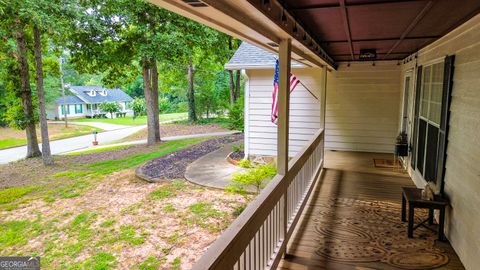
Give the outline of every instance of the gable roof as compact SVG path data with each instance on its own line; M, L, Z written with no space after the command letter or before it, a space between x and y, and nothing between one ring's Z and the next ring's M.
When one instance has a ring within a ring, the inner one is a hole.
M76 96L65 96L65 103L63 97L58 97L56 100L56 104L60 105L69 104L81 104L85 103L85 102Z
M231 70L246 69L256 69L275 68L275 63L278 55L274 54L263 49L250 44L246 42L242 42L242 43L234 54L231 58L225 65L225 69ZM305 67L304 65L294 61L293 60L290 66L299 68L301 67Z
M115 102L128 102L133 100L131 97L120 89L116 88L108 89L110 88L105 88L101 86L70 86L68 89L80 99L86 103L92 103ZM104 96L97 93L106 90L108 95ZM91 90L97 92L95 96L91 96L88 94Z

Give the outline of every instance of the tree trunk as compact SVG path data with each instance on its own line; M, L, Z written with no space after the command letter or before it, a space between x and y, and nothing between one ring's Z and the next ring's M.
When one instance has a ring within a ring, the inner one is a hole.
M234 77L233 70L228 70L230 83L230 104L232 105L236 102L235 91L236 88L235 83Z
M36 157L41 155L41 153L38 144L36 132L34 115L32 98L32 94L30 85L29 68L27 54L25 35L23 28L20 24L22 24L17 20L16 24L17 28L16 35L17 49L18 57L19 71L21 86L21 96L23 109L25 116L27 120L26 128L27 148L27 153L26 158Z
M154 129L156 141L158 142L161 141L160 131L159 114L159 99L158 80L158 76L157 63L156 59L151 59L152 66L151 69L151 76L152 98L152 104L154 113L154 117L155 129Z
M193 64L190 62L188 66L188 91L187 95L188 101L188 116L189 122L196 122L197 118L195 108L195 102L194 81L194 75Z
M233 70L228 70L230 82L230 104L232 105L236 102L235 93L235 86ZM229 37L228 40L228 47L230 52L234 51L233 50L233 41L232 37Z
M143 56L142 61L142 68L144 87L144 92L146 104L147 122L147 133L148 131L147 140L147 144L153 144L160 141L159 127L158 116L158 90L156 95L153 90L152 83L152 73L156 73L156 67L153 71L152 67L152 63L149 58ZM155 76L157 79L158 81L158 76Z
M47 121L44 89L43 76L42 51L41 53L41 36L40 31L36 25L33 29L34 37L34 49L36 72L36 81L37 93L39 102L40 118L40 124L42 144L42 153L43 163L46 165L53 165L53 160L50 149L50 145L48 131L48 126Z
M235 94L235 101L240 97L241 81L241 70L237 70L236 73L236 77Z

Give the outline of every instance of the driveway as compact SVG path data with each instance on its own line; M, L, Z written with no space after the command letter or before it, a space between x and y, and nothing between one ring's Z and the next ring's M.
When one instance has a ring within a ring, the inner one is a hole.
M59 154L78 150L92 146L93 134L86 135L52 141L50 142L51 150L52 154ZM127 127L101 132L97 134L97 140L100 144L104 144L118 140L126 137L146 127L146 125L138 125L140 126ZM0 150L0 164L4 164L7 163L25 158L27 151L27 146L21 146L19 147L11 148L4 150Z

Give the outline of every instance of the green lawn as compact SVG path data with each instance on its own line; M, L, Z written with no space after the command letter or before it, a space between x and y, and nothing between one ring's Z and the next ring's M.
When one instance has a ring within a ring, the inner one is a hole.
M50 140L55 140L73 137L92 133L94 131L102 131L102 129L91 127L89 126L71 125L67 128L60 124L49 124L48 127ZM26 145L25 131L21 130L16 130L12 128L0 128L0 149L8 148L18 146ZM41 141L40 130L41 128L37 127L37 138L40 144Z
M85 118L72 120L72 122L98 122L114 124L125 125L129 125L129 126L146 124L147 120L146 116L141 116L133 120L133 117L128 117L109 119L110 118L100 119ZM181 112L183 113L178 113L160 114L159 116L160 122L165 121L177 119L186 118L188 114L185 112Z

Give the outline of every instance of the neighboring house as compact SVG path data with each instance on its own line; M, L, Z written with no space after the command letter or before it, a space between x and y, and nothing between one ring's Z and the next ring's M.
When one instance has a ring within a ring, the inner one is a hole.
M108 102L115 102L119 104L120 108L120 112L125 113L128 115L132 115L133 111L129 108L128 103L133 100L130 96L121 90L116 88L111 89L98 86L69 86L68 89L74 96L66 96L64 101L63 97L56 98L56 108L54 114L54 118L63 120L65 109L67 113L67 117L76 118L84 117L91 118L101 115L105 115L107 117L111 117L109 113L102 112L100 108L100 104Z

